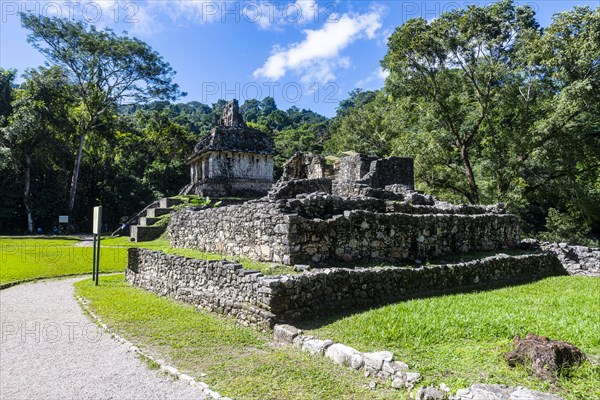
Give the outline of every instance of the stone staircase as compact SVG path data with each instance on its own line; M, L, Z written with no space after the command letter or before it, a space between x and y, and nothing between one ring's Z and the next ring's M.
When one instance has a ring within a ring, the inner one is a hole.
M130 228L130 237L131 241L139 242L155 240L165 232L167 226L154 226L163 216L175 211L171 208L184 202L180 199L174 198L163 198L159 200L152 206L146 209L145 216L140 216L137 225L132 225Z

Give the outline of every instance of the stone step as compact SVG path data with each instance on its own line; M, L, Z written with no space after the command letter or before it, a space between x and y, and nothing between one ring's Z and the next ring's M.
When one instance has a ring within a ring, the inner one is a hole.
M140 217L138 225L141 226L151 226L153 225L161 219L160 217Z
M151 208L147 209L146 214L147 217L156 218L170 213L172 210L168 208Z
M132 241L138 242L149 241L159 238L162 234L165 231L166 227L160 226L149 226L131 225L131 233L130 237Z
M175 198L163 198L159 200L159 207L164 208L168 208L181 204L183 201L181 199Z

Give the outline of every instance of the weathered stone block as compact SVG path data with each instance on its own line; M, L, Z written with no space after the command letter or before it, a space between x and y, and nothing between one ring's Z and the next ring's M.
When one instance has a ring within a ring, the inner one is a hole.
M130 236L132 241L139 242L155 240L162 235L166 228L161 226L162 227L154 226L149 226L133 225L129 228L131 229Z
M172 212L172 210L168 208L149 208L146 212L146 216L152 218L157 218L168 214Z
M274 326L273 333L273 337L278 341L282 343L292 344L295 337L302 332L293 326L285 324L280 324Z
M159 201L159 207L162 208L170 208L177 205L181 204L183 202L181 199L175 198L161 198Z
M355 365L359 362L357 357L360 356L360 352L355 349L345 345L337 343L325 348L325 356L331 359L338 364L350 367Z
M310 352L312 354L324 355L326 349L334 343L330 340L311 339L305 341L302 345L302 350Z
M378 371L382 370L384 362L391 362L393 359L393 353L386 351L382 351L378 352L365 353L363 354L364 358L365 365Z

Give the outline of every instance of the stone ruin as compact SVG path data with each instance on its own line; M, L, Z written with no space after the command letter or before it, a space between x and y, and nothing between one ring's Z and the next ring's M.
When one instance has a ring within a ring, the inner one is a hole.
M265 195L273 184L273 157L275 153L272 139L266 134L258 130L246 126L240 113L237 100L233 100L226 105L221 118L216 121L216 125L208 136L202 139L194 148L194 153L185 161L190 167L191 182L179 194L193 194L212 197L259 197Z
M506 214L501 208L484 206L457 206L437 201L433 197L414 192L413 159L396 157L380 159L359 154L342 158L337 166L331 166L321 157L310 154L297 154L285 164L282 179L274 185L266 197L239 205L199 210L185 209L174 214L168 230L173 246L285 264L311 264L317 266L341 265L350 262L379 260L390 261L426 259L459 253L497 250L517 247L519 243L519 222L515 216Z
M504 254L505 249L518 250L524 243L520 241L519 219L498 206L453 205L414 191L413 162L410 158L392 157L383 159L357 154L335 160L327 160L317 155L297 153L285 164L282 177L264 197L239 204L212 208L184 208L173 213L168 232L173 247L196 249L221 254L224 260L214 261L187 258L146 249L130 248L126 278L129 283L213 311L233 316L244 324L270 330L276 324L329 315L340 311L375 306L417 296L523 282L582 269L592 250L579 255L577 267L568 268L555 253L536 249L536 243L527 244L532 250L519 250L519 255ZM258 271L248 270L238 263L224 259L232 256L294 266L298 273L268 276ZM489 256L472 258L468 261L448 261L450 256L489 250ZM222 119L228 124L233 123L228 114Z

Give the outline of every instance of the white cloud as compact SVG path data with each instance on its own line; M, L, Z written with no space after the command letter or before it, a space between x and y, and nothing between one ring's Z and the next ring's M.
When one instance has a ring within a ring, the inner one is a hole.
M262 0L246 2L239 1L191 0L140 0L126 3L109 0L96 0L83 6L88 7L88 14L93 14L96 8L100 10L103 18L93 21L96 26L105 27L122 28L135 35L146 36L153 36L164 30L166 25L173 24L178 27L184 27L193 24L232 23L243 23L256 24L260 29L279 31L288 26L303 26L309 23L318 22L323 13L327 11L323 6L319 6L316 0L299 0L284 2L273 2L269 0ZM58 12L52 7L48 7L48 13L61 13L61 7L57 5ZM80 13L82 6L78 5Z
M385 70L380 67L379 66L376 70L367 77L357 82L355 86L362 89L372 89L380 87L389 75L389 71Z
M160 1L156 2L148 1L149 6L156 8L155 13L160 14L162 13L168 15L171 20L178 23L208 23L215 22L221 19L223 13L222 6L226 3L222 3L211 0L176 0L172 1Z
M149 37L163 30L163 24L157 20L148 8L139 7L139 8L135 10L135 14L131 18L131 23L127 24L130 26L128 32L135 36Z
M378 78L382 80L385 80L390 74L389 70L384 69L380 67L376 73Z
M285 49L278 47L274 48L271 55L262 66L254 71L254 78L264 78L276 80L280 79L290 71L299 73L305 82L313 80L324 82L330 81L335 78L334 70L339 67L347 67L350 63L349 58L340 58L341 51L357 40L364 38L373 39L381 25L381 13L377 11L372 11L368 13L355 15L345 14L338 17L336 22L327 23L319 30L304 29L305 37L303 41L291 45Z
M384 29L380 31L378 43L379 46L383 47L387 47L389 37L395 32L395 28L396 27L392 26Z
M299 0L284 3L260 0L261 1L244 2L238 1L232 2L209 0L179 0L165 1L160 0L135 3L140 5L141 10L141 4L148 9L147 16L152 15L154 21L160 16L167 15L172 22L181 25L192 23L197 24L205 24L217 22L232 23L236 22L255 23L262 29L271 29L278 30L285 25L303 25L316 20L320 9L316 0ZM150 21L149 26L153 26Z

